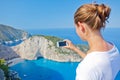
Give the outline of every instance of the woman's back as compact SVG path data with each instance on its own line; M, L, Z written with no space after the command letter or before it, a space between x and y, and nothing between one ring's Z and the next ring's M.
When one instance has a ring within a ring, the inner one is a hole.
M114 80L117 74L120 69L120 55L116 47L114 46L111 50L103 52L92 52L85 57L84 59L79 65L76 71L77 73L76 80Z

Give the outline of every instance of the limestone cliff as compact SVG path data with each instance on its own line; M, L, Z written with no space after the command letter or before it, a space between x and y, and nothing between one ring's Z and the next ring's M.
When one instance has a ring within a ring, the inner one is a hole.
M19 45L12 47L13 50L21 56L21 58L27 59L30 60L37 59L39 57L47 58L48 59L57 61L61 62L72 61L72 62L76 61L80 61L81 59L79 55L72 51L68 49L64 48L61 47L61 48L56 47L56 42L62 39L52 36L33 36L23 42ZM86 51L88 48L85 46L80 46L82 50Z
M0 45L0 59L4 59L8 61L9 60L16 58L17 58L21 57L17 54L15 54L17 53L10 48L10 47L2 45Z
M13 27L1 24L0 25L0 44L7 43L11 43L13 41L23 40L26 39L31 36L29 33L22 30L13 28Z

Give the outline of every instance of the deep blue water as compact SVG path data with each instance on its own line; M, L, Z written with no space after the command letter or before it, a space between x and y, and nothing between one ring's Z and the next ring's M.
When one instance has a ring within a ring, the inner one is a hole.
M75 80L75 71L78 64L79 63L73 63L75 62L71 63L70 62L62 63L53 61L41 58L41 59L29 61L27 60L19 63L11 67L11 69L17 71L22 79L23 80ZM79 38L76 34L75 31L76 30L72 28L68 29L67 28L65 29L45 29L37 30L39 29L35 30L29 30L27 31L33 34L31 35L37 34L50 35L60 37L64 39L69 39L75 44L86 44L88 43L84 42L81 40ZM119 35L120 28L110 28L108 29L104 29L106 30L102 31L105 39L108 41L113 42L118 48L120 52L120 33ZM115 80L120 80L120 71L116 78Z
M19 74L22 79L23 80L74 80L75 74L75 68L77 67L78 63L67 63L69 62L65 63L61 63L53 61L47 60L42 58L38 60L29 61L25 61L20 63L16 65L11 68L13 70L17 70L15 71L19 72Z

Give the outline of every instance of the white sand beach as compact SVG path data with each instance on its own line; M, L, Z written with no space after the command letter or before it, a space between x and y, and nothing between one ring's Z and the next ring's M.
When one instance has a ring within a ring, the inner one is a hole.
M14 59L7 61L7 63L9 67L14 65L20 62L24 61L24 59L18 58L14 58Z

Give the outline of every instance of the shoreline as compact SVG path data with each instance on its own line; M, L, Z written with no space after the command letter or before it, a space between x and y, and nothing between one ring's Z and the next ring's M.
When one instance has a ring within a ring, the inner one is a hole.
M6 63L8 66L9 67L13 66L25 60L21 58L15 58L7 61L6 62Z

